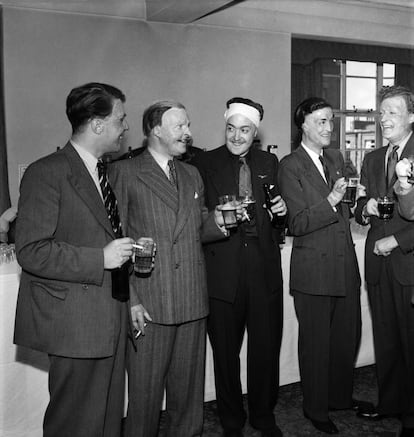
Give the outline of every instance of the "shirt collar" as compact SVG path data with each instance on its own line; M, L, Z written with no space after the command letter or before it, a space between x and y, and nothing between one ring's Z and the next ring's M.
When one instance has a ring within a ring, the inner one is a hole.
M323 148L320 153L318 153L311 149L302 142L301 143L302 146L308 154L312 159L314 161L319 161L319 157L322 156L323 156Z
M77 144L72 140L70 140L70 141L72 145L86 165L91 172L93 172L96 170L97 166L98 159L88 151L88 150L81 146Z
M163 154L162 154L150 147L148 147L148 150L154 159L161 168L165 171L168 167L168 161L174 158L169 158L169 157Z
M410 132L398 145L399 149L398 147L397 153L399 158L400 158L402 153L403 153L404 149L412 134L412 132ZM387 154L390 154L391 153L394 146L390 143L389 143L388 147Z

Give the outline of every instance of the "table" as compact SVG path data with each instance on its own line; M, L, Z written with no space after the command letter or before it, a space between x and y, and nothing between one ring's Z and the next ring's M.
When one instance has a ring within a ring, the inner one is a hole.
M14 319L20 272L19 266L15 263L0 265L0 426L0 437L42 437L42 420L48 401L47 377L48 361L44 354L19 347L14 346L12 342L14 325ZM289 240L282 250L282 263L284 282L284 326L280 360L280 383L283 385L299 381L299 373L297 353L297 344L298 326L294 310L293 300L289 293L288 281L291 247ZM374 357L371 320L368 306L366 288L361 286L362 329L361 345L357 360L357 366L369 365L374 363ZM211 348L208 342L207 349L205 396L206 401L215 399L213 361ZM354 235L355 245L362 278L364 274L363 257L365 240L363 236ZM243 343L241 354L241 374L243 391L246 392L246 337Z

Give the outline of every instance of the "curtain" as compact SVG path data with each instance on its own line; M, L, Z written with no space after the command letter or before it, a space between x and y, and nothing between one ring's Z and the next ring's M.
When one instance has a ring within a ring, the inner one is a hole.
M5 120L4 95L4 87L3 56L3 10L0 5L0 215L7 209L10 207L10 199L8 178L7 155L6 143Z

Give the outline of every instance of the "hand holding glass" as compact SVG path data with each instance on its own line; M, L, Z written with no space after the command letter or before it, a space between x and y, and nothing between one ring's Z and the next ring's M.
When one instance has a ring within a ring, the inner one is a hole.
M346 180L347 184L345 193L342 199L342 202L345 203L349 204L351 207L355 204L356 200L356 195L359 182L359 178L349 178Z
M379 197L377 200L377 207L379 215L379 218L383 220L388 220L392 218L393 217L394 205L394 199L390 197L384 196L383 197Z
M219 204L218 208L222 213L223 217L224 225L226 229L230 229L236 227L237 227L237 214L236 210L237 210L238 203L236 199L236 195L233 194L229 195L224 195L219 197Z
M142 273L146 274L150 273L153 267L153 263L155 254L155 244L152 238L148 237L141 237L133 246L134 251L132 259L134 266L134 270L138 273Z
M241 204L246 208L246 210L243 215L246 219L246 220L250 222L254 216L256 199L255 200L253 195L247 193L244 195L239 197L238 199Z

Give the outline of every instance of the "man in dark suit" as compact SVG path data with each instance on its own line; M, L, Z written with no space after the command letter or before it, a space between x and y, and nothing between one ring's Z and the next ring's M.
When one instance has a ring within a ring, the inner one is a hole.
M299 324L299 362L303 394L303 406L304 414L318 430L330 434L338 434L338 429L328 416L329 409L352 409L353 370L361 332L360 293L360 276L349 224L349 207L341 202L346 189L344 160L339 150L328 149L333 128L333 113L331 105L319 97L312 97L302 102L295 111L295 123L302 135L301 145L280 162L279 179L280 188L289 210L288 224L290 232L294 236L290 272L290 288Z
M282 433L276 424L273 412L277 399L279 383L279 357L283 319L283 290L280 251L276 231L272 226L271 215L286 215L287 209L279 194L272 199L271 213L262 208L266 200L262 184L276 185L278 162L275 155L251 148L263 115L263 109L260 104L244 98L233 98L228 101L225 115L226 129L226 144L214 150L206 152L192 162L200 170L206 190L206 205L211 211L218 202L219 196L230 194L253 195L256 203L251 213L250 221L246 220L224 241L205 244L210 310L208 322L208 332L213 351L218 412L225 436L241 436L246 419L243 403L240 376L240 352L246 326L248 334L247 367L247 380L249 420L253 427L260 430L262 436L281 436Z
M412 124L414 120L414 94L406 88L398 86L383 87L380 93L380 123L384 139L389 140L389 145L373 151L365 156L361 173L361 184L366 188L366 197L359 199L355 213L356 220L362 224L370 224L365 247L365 272L372 318L376 363L376 367L379 392L377 411L367 417L377 419L389 415L400 415L403 427L400 437L414 436L414 308L410 301L414 291L413 251L414 247L414 223L406 221L395 211L392 218L386 221L379 218L377 197L386 195L391 196L396 177L394 170L397 160L414 155L414 137L412 133Z
M49 377L50 401L44 417L44 437L115 437L120 435L124 401L125 355L128 316L127 307L128 277L120 267L131 257L133 239L120 237L119 217L115 227L116 215L105 208L97 168L98 160L104 153L118 150L124 132L128 129L123 104L125 97L121 91L109 85L97 83L90 83L73 89L67 98L66 111L73 130L71 139L63 149L37 161L27 168L21 184L16 239L17 258L22 268L16 315L14 340L16 344L48 353L50 362Z
M121 216L130 236L142 235L154 238L157 246L154 268L150 275L135 274L131 279L131 308L132 320L137 332L135 344L130 345L128 363L129 401L126 429L126 437L156 437L164 391L166 387L167 435L178 437L200 436L202 432L203 413L206 334L205 329L208 306L204 259L201 242L205 238L225 239L225 230L217 226L223 224L222 214L217 211L208 212L204 205L204 187L197 168L176 159L185 152L191 135L188 116L183 105L177 102L160 101L145 110L143 117L143 126L148 148L135 158L119 161L115 164L112 173L115 190L121 206Z

